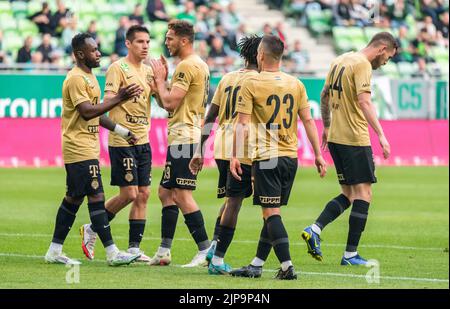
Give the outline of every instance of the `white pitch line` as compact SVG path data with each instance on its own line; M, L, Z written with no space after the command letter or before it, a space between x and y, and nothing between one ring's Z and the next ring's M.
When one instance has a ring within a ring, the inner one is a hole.
M428 282L441 283L449 283L448 279L427 278L413 277L406 277L384 276L380 276L379 279L382 280L410 281ZM321 276L343 277L352 278L356 278L365 279L366 277L365 275L349 274L336 273L326 272L310 272L300 271L296 273L300 275ZM12 253L0 253L0 257L17 257L22 258L43 259L45 256L31 255ZM85 262L88 263L96 262L99 263L107 263L103 260L96 260L92 261ZM275 272L278 270L270 269L265 269L264 272ZM181 265L172 265L172 266L181 268Z
M407 250L430 251L442 251L446 248L432 247L423 247L403 246L383 244L368 244L366 245L362 244L358 247L365 248L381 248L390 249ZM0 237L26 237L31 238L35 237L42 238L47 238L51 239L52 235L50 234L12 233L0 233ZM259 242L255 240L233 240L232 243L251 244L256 244ZM323 242L321 247L345 247L345 244L338 244ZM192 241L192 238L175 238L174 241ZM303 242L292 242L289 244L296 246L302 246L306 244ZM160 237L145 237L144 235L144 239L151 240L160 240ZM122 236L113 236L114 239L128 239L128 237ZM68 238L77 238L80 236L70 235L69 234Z

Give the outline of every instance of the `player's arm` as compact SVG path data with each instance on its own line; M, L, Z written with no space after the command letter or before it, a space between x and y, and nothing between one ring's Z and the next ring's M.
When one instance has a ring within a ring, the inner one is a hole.
M321 145L324 150L327 148L328 128L329 129L331 122L331 116L329 100L329 87L326 83L321 93L320 100L320 104L321 116L323 124L322 143Z
M137 141L138 140L136 136L130 131L126 128L118 124L117 124L113 121L105 114L102 114L99 119L100 123L100 127L101 126L111 131L116 133L127 141L130 145L134 145Z
M212 128L215 121L218 115L219 111L219 105L211 104L207 114L205 118L204 124L202 128L201 138L199 146L198 146L194 155L190 162L189 167L192 173L195 175L202 169L203 165L203 161L205 148L204 146L211 133Z
M371 92L363 92L358 95L358 103L367 121L376 133L379 139L380 145L382 146L384 158L387 159L390 154L390 146L385 136L382 128L377 117L375 106L371 103Z
M319 137L316 125L314 120L311 116L310 108L305 108L299 109L298 114L305 128L308 139L312 145L315 157L315 164L320 175L320 177L324 177L326 174L326 163L322 156L320 148Z
M389 158L390 152L390 146L385 136L382 128L378 120L375 107L372 103L371 98L371 81L372 69L370 63L365 62L355 66L354 70L354 74L355 86L358 102L358 104L362 111L366 120L376 133L379 139L380 144L383 150L383 154L385 159Z
M233 177L240 181L242 180L240 176L243 173L241 167L240 162L238 158L238 154L244 153L242 147L244 147L244 140L248 139L249 133L249 127L251 120L251 114L243 113L238 111L238 119L235 125L233 132L232 157L230 161L230 171Z
M138 96L143 92L139 85L133 84L119 89L118 93L112 96L105 96L102 104L92 104L89 100L76 105L77 110L80 114L83 119L87 121L104 114L113 108L117 105L131 98Z

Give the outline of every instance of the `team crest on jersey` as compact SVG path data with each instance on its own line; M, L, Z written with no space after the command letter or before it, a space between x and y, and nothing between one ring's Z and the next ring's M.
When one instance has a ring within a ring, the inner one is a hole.
M121 63L120 65L121 69L125 72L128 72L129 71L129 67L128 64L124 63Z
M94 86L92 82L88 77L84 76L83 77L84 81L87 83L90 88L93 88Z

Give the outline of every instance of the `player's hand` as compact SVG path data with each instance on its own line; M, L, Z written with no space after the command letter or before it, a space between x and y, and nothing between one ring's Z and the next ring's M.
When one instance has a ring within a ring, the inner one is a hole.
M328 151L328 131L329 129L324 127L322 135L321 149L324 151Z
M163 82L164 84L166 75L166 70L164 66L161 62L160 60L159 60L154 59L150 60L150 65L153 71L154 76L154 80L156 84Z
M320 155L315 158L315 164L317 168L317 170L321 178L323 178L326 174L327 170L326 163L322 156Z
M390 145L385 136L383 135L382 134L379 138L379 141L381 146L383 150L383 153L384 159L388 159L390 155L391 150L390 149Z
M157 94L158 94L158 91L156 83L153 77L149 78L151 79L147 79L147 84L148 84L150 88L152 93Z
M127 137L125 137L125 140L129 143L127 144L134 145L137 143L138 139L131 131L129 132Z
M240 162L237 158L232 158L230 161L230 171L233 177L239 181L241 181L242 180L240 176L240 175L244 174L243 173Z
M119 89L118 94L118 95L122 102L132 98L137 97L138 97L142 94L143 90L140 86L134 83Z
M204 161L203 157L200 154L196 153L191 160L189 164L189 168L191 172L193 175L197 175L202 169Z
M166 82L168 79L168 74L169 70L168 65L166 58L162 55L160 55L160 61L161 63L164 67L166 71L165 80Z

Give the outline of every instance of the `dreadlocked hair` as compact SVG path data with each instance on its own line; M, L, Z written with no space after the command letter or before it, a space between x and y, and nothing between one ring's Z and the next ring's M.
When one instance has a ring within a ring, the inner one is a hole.
M240 51L240 56L246 60L250 65L257 65L257 55L258 47L262 39L263 38L257 35L250 35L252 36L247 36L242 38L238 43L238 47Z

